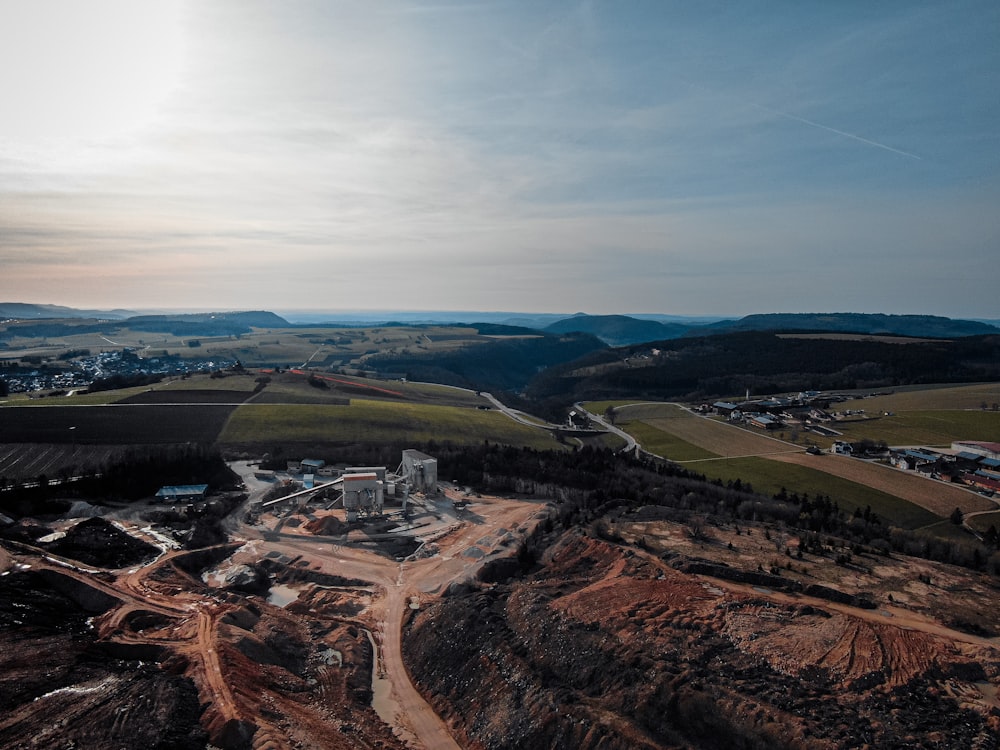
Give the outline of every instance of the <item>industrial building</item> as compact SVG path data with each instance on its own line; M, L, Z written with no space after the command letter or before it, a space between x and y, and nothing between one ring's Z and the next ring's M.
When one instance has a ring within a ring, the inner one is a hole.
M208 488L208 484L200 484L197 485L163 486L156 493L155 497L164 502L171 501L171 502L201 500L205 498Z
M347 520L351 522L355 521L360 517L382 515L384 504L384 483L375 472L365 472L361 473L346 473L342 475L342 498L343 506L347 513Z
M340 505L346 512L348 521L353 522L363 518L384 516L387 500L394 507L398 507L405 513L411 492L433 494L437 492L437 462L435 458L416 450L404 450L402 460L396 472L389 472L385 466L358 466L345 468L338 477L326 482L318 481L313 473L303 474L303 489L261 504L260 510L265 511L289 505L294 498L300 506L315 497L318 491L326 489L340 490L340 494L325 506L328 510ZM332 467L319 460L289 461L289 473L298 473L308 469L316 472L321 476L330 476Z
M401 463L397 473L404 481L408 482L412 489L429 494L437 492L437 461L433 457L413 449L403 450Z

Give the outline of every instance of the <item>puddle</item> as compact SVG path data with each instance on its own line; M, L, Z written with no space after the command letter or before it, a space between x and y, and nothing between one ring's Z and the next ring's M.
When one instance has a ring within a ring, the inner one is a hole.
M391 695L391 681L382 676L379 667L379 649L370 630L365 630L373 651L373 664L371 684L372 692L371 705L383 722L390 726L394 725L396 704Z
M276 584L271 587L268 596L268 602L273 605L280 607L285 607L298 599L301 590L284 584Z
M332 648L328 648L319 652L319 658L327 665L341 667L343 666L343 656L341 652Z

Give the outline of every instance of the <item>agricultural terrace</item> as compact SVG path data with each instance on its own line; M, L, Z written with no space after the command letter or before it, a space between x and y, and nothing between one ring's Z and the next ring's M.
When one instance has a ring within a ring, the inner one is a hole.
M240 407L234 412L218 440L225 444L242 444L284 442L395 443L402 441L420 443L449 441L458 444L476 444L485 440L509 445L539 448L557 448L558 444L549 432L517 423L497 411L482 411L477 409L359 399L352 399L350 405L248 404Z
M615 422L639 440L644 448L713 478L750 482L757 491L774 494L783 487L790 491L827 494L836 499L847 510L868 505L877 513L909 528L916 528L948 516L956 507L967 513L995 508L995 504L979 495L964 489L869 462L833 455L811 456L792 444L716 420L698 416L677 405L644 403L631 406L617 405Z

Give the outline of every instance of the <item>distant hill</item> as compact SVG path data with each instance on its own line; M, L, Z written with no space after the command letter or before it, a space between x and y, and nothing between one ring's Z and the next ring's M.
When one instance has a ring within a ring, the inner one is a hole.
M606 348L602 342L592 335L579 333L556 335L531 331L532 336L501 337L487 343L459 347L455 350L432 352L420 351L385 353L369 357L365 363L380 372L405 373L409 380L441 383L480 390L507 391L520 390L542 369L573 360L592 352ZM522 332L527 329L511 329Z
M709 399L750 389L753 394L888 387L918 383L975 382L1000 378L1000 335L893 343L884 340L791 338L767 331L750 331L657 342L588 353L578 360L554 366L538 374L527 387L527 396L538 401L560 397L564 402L623 398L664 399Z
M638 343L679 338L691 330L693 326L677 323L666 323L653 320L644 320L622 315L596 315L579 314L556 322L543 329L547 332L559 334L577 332L592 334L611 346L620 346Z
M2 302L0 306L0 318L29 319L66 319L71 318L94 319L123 319L134 315L134 312L126 310L87 310L55 305L9 302Z
M924 315L900 315L849 313L776 313L750 315L735 321L722 321L690 331L687 335L701 335L725 332L752 331L812 331L878 334L934 338L951 338L1000 333L1000 328L982 322Z
M124 325L133 330L152 332L164 332L180 336L198 335L203 336L232 335L247 333L252 327L263 328L288 328L292 325L282 317L267 311L250 311L246 312L214 312L190 314L133 316L123 321Z

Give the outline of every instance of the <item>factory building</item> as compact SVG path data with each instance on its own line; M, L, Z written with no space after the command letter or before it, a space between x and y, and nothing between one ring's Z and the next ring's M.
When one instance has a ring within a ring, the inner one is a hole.
M401 464L397 472L404 481L408 482L413 490L431 494L437 492L437 461L432 457L417 450L409 449L403 451Z
M352 522L363 516L381 515L383 511L384 497L384 482L380 480L375 472L365 472L363 473L346 473L342 476L343 486L343 505L347 513L347 521Z

